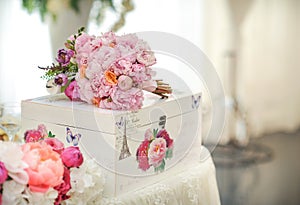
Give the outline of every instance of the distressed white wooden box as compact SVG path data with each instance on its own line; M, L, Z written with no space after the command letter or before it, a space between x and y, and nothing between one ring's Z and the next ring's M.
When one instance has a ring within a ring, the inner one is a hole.
M94 158L99 165L103 167L106 178L105 196L116 196L145 186L157 182L166 177L184 170L189 164L199 160L200 155L201 137L201 93L185 94L175 90L172 96L167 99L161 99L157 96L151 93L145 93L145 98L143 107L137 111L114 111L101 109L82 102L71 102L62 94L46 96L34 99L22 101L22 131L36 128L38 124L45 124L48 130L55 134L62 141L67 144L66 135L66 127L72 131L73 135L80 134L79 146L84 153L89 157ZM165 170L162 172L156 173L153 167L145 171L138 168L138 163L136 159L136 150L144 139L144 134L147 129L163 129L167 130L170 136L174 141L173 155L171 159L166 159ZM125 155L128 150L131 156Z

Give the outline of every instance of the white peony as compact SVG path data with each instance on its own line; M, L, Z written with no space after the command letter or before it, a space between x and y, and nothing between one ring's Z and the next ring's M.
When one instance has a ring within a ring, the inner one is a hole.
M88 204L96 204L102 200L105 181L105 179L102 173L100 166L95 163L93 159L86 159L79 169L75 168L72 168L70 173L71 177L71 183L72 189L68 193L71 197L64 202L67 204L75 204L79 205Z
M22 160L24 154L23 153L20 145L12 142L6 142L0 141L0 160L4 163L10 177L17 182L21 184L27 184L27 183L29 179L28 174L23 170L29 166L24 162Z

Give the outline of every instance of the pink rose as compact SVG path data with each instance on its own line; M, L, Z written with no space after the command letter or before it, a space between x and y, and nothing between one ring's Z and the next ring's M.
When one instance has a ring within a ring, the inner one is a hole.
M67 199L71 197L68 195L67 194L68 192L71 188L70 175L70 171L69 169L65 167L64 169L63 182L59 185L53 188L58 191L58 195L55 201L54 205L60 205L62 201L63 201Z
M62 162L59 154L53 151L51 147L47 144L42 142L30 142L22 145L22 150L24 154L23 161L28 164L28 168L25 169L29 177L28 185L31 191L45 193L50 187L54 187L60 184L62 181L64 170L64 166Z
M83 158L82 154L79 149L78 147L71 146L64 149L65 150L61 153L61 157L63 162L65 166L69 168L74 167L79 167L83 162Z
M79 86L78 86L76 81L75 80L71 82L65 90L64 92L67 97L71 100L79 100L80 98L79 90Z
M144 140L137 150L136 156L139 163L138 167L144 171L145 171L150 168L150 166L148 160L148 150L149 142L148 140Z
M0 161L0 185L4 183L6 180L8 176L8 172L3 162Z
M166 144L167 148L172 148L173 146L173 139L171 139L168 133L165 129L163 129L159 131L157 135L157 138L162 138L166 140Z
M44 138L40 131L36 130L30 130L26 131L24 135L25 141L26 143L33 142L37 142Z
M150 51L144 51L140 53L138 53L137 57L137 61L142 64L146 66L146 67L149 66L150 66L156 63L156 59L154 55L154 52Z
M166 145L166 140L162 138L155 138L151 143L149 147L148 156L149 160L149 164L155 166L153 167L158 167L161 163L165 156L167 148Z
M44 141L44 142L52 147L53 151L58 152L56 153L61 154L64 149L64 144L59 140L55 138L46 138Z
M124 75L120 75L122 76L119 76L118 81L118 85L121 90L125 91L130 89L131 87L132 89L133 81L130 77Z

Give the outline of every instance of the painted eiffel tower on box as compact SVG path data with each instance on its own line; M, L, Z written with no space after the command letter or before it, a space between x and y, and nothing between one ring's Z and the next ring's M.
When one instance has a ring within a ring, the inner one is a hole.
M121 160L131 156L131 155L128 145L127 141L126 126L126 119L124 119L124 128L123 139L121 153L120 152L119 160Z

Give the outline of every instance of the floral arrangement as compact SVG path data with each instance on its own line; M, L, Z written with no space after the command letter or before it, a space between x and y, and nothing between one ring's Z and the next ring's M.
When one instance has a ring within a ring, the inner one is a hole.
M0 204L53 204L57 205L62 204L77 204L83 200L82 197L83 193L89 197L83 198L87 201L97 200L101 195L101 190L103 190L104 179L101 175L101 170L97 170L97 165L93 166L93 162L89 160L85 161L78 147L74 146L64 147L64 144L59 140L50 132L48 134L44 125L39 125L37 129L29 130L25 133L25 144L19 144L0 141Z
M172 91L169 85L159 80L153 80L154 73L151 67L156 63L156 59L148 44L134 34L128 34L119 36L112 32L107 32L100 36L89 35L83 32L85 28L80 28L77 34L71 36L65 44L65 48L58 50L57 63L47 67L38 67L47 71L43 77L48 80L53 80L55 86L61 86L67 96L72 100L81 100L105 109L120 110L136 110L142 107L143 99L143 90L151 92L163 97L167 97Z
M148 170L153 165L155 172L162 171L165 169L165 159L169 159L172 158L173 146L173 139L171 139L168 133L165 129L161 129L159 132L158 129L153 129L153 131L152 132L149 128L145 133L145 138L138 148L136 154L136 158L138 162L138 168L142 169L144 171Z

